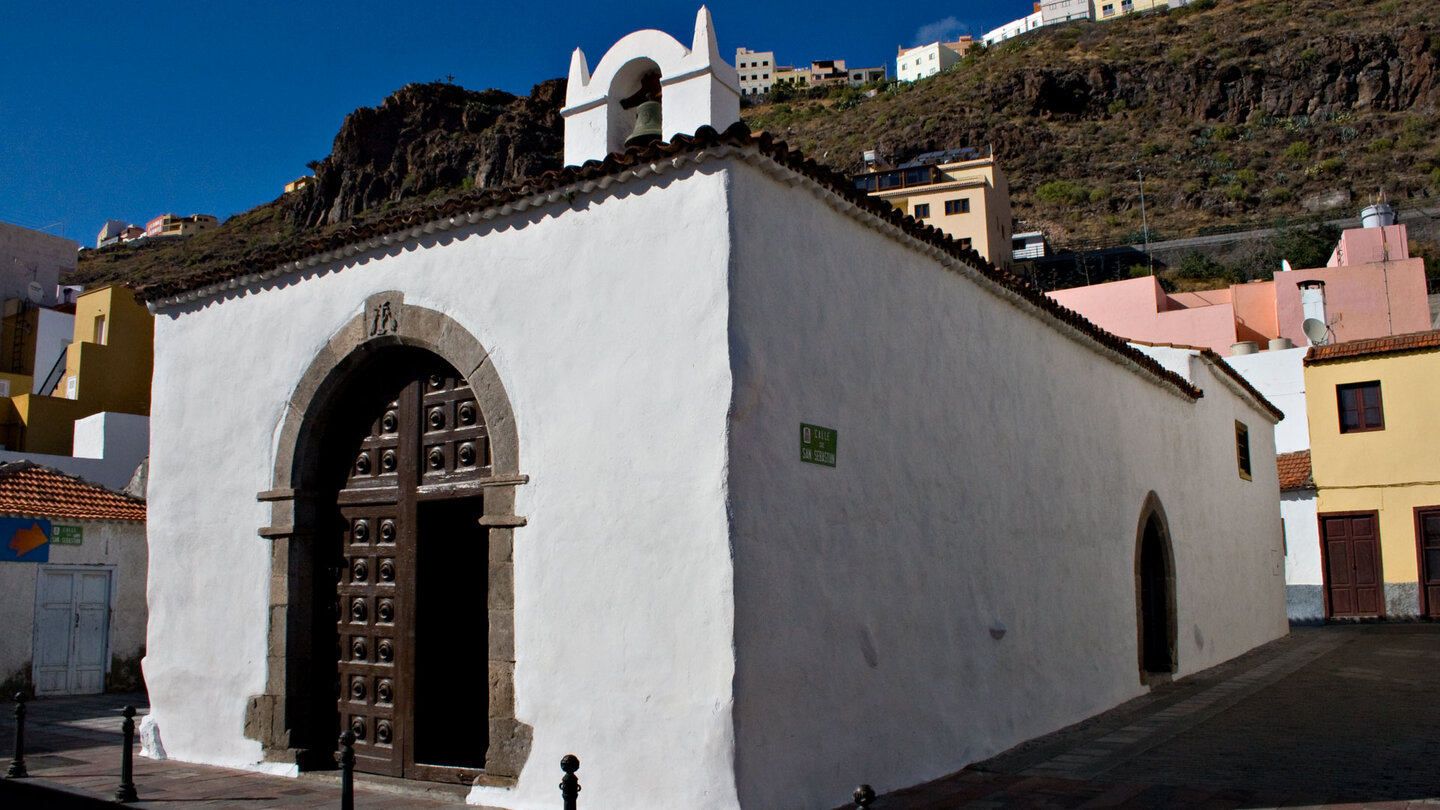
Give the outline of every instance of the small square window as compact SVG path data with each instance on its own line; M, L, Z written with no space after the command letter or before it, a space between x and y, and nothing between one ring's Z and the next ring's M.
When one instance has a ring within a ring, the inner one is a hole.
M958 240L959 247L963 250L968 250L972 249L973 242L971 238L966 237Z
M970 212L970 201L967 197L962 199L948 200L945 203L945 214L950 215L961 214Z
M930 207L928 203L916 204L914 207L914 218L919 219L930 217Z
M1235 437L1238 469L1240 477L1246 480L1252 480L1250 448L1248 433L1248 428L1243 422L1235 421Z
M1383 407L1379 380L1370 382L1350 384L1337 386L1337 395L1341 433L1376 431L1384 429Z

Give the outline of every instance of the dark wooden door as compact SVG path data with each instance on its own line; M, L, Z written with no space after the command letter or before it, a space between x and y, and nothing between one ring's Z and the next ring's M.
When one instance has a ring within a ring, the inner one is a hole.
M1421 595L1425 605L1425 616L1432 618L1440 618L1440 507L1416 510L1416 529L1420 568Z
M1378 539L1378 512L1363 513L1325 514L1320 515L1322 547L1325 557L1326 592L1329 615L1334 618L1379 616L1383 614L1383 586Z
M348 476L336 497L342 536L336 588L337 672L338 710L341 725L355 734L356 769L369 773L443 781L468 781L483 767L487 743L486 592L488 558L485 532L480 526L483 482L490 474L488 438L483 417L466 380L447 365L429 358L375 375L378 390L356 397L367 423L355 429Z

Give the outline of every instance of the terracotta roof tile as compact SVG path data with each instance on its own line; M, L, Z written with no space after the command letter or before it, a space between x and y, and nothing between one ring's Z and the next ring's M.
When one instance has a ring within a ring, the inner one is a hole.
M1278 454L1276 459L1280 490L1307 489L1313 489L1314 485L1312 475L1311 454L1308 450Z
M102 520L145 521L146 505L142 500L95 485L51 468L24 461L0 464L0 514L6 514L79 520Z
M1307 353L1304 360L1305 365L1366 356L1428 350L1440 348L1440 330L1429 331L1397 335L1318 346L1312 346Z
M336 250L349 249L369 240L402 234L448 218L495 209L539 195L559 193L569 185L607 178L631 169L722 146L757 149L778 164L805 177L906 234L928 244L970 267L1051 317L1070 326L1195 400L1204 393L1185 379L1072 310L1065 308L1017 277L988 263L978 252L932 226L913 219L890 204L859 191L848 177L813 161L764 132L754 134L740 121L721 133L706 125L691 136L678 135L670 142L633 147L600 160L547 172L527 183L500 188L470 191L426 206L291 243L261 248L239 262L220 264L191 275L140 286L136 298L152 303L189 293L241 284L245 279Z

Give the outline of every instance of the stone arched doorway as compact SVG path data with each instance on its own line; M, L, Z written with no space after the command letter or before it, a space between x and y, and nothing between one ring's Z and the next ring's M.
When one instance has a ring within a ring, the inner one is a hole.
M1177 668L1177 641L1174 559L1167 520L1159 497L1151 491L1142 509L1137 532L1135 559L1135 581L1137 628L1137 648L1141 683L1152 684L1167 681Z
M272 505L272 525L261 532L273 542L267 692L252 699L246 721L247 734L263 743L268 760L293 761L303 768L332 767L337 736L343 728L355 732L358 769L407 779L512 785L529 751L530 728L514 719L513 534L525 521L513 513L515 489L527 479L518 473L514 419L501 382L480 342L440 312L406 305L398 292L372 296L363 312L330 340L297 386L276 445L275 488L258 496Z

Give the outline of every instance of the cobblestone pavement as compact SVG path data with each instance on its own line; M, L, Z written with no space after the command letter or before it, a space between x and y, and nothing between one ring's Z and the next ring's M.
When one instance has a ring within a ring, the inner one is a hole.
M935 810L1005 808L1275 808L1279 807L1440 808L1440 624L1383 624L1297 628L1287 637L1213 669L1165 686L1102 715L1030 742L937 781L880 796L871 810ZM126 702L145 710L145 695L104 695L32 701L26 735L29 780L0 779L0 809L111 807L119 771L120 709ZM293 778L135 757L135 779L142 808L266 808L339 807L339 789L334 773ZM430 790L368 779L357 789L357 808L438 808L463 806L463 788L437 786ZM0 770L7 763L13 737L13 704L0 704Z

